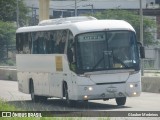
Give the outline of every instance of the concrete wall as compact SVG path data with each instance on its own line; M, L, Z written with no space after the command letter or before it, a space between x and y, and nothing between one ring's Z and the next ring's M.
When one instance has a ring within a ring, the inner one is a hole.
M145 55L146 55L144 60L145 62L145 69L154 69L159 70L160 68L160 47L155 47L149 46L151 47L147 46L149 47L145 47Z
M160 77L151 76L153 77L151 77L146 76L142 77L142 91L145 92L159 93L160 93Z
M3 80L1 79L6 80L11 80L16 81L17 79L17 73L16 69L6 69L0 68L0 79Z
M160 93L160 76L143 76L142 79L142 91L145 92ZM16 81L17 79L17 73L16 69L0 69L0 79L3 80L1 79L6 80L11 80ZM160 74L159 72L158 74ZM153 73L152 75L154 75Z

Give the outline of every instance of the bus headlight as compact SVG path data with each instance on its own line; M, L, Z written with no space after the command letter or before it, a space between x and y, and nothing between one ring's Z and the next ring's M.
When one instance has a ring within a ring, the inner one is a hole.
M129 88L138 87L138 84L130 84L129 86L131 87Z
M91 91L94 89L91 87L88 88L90 92Z
M135 93L134 91L133 95L137 95L136 91Z
M135 86L132 84L130 84L130 88L133 88Z
M87 90L92 91L94 89L91 87L84 87L85 92Z
M86 95L82 98L85 100L89 99L88 98L88 96Z

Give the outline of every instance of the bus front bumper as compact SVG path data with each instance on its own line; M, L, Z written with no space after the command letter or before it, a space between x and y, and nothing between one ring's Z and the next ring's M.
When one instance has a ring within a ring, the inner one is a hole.
M77 100L90 100L107 99L111 99L121 97L135 97L140 96L141 90L141 83L139 82L133 82L135 83L131 83L115 84L105 84L101 85L85 86L78 86L78 95L76 96Z

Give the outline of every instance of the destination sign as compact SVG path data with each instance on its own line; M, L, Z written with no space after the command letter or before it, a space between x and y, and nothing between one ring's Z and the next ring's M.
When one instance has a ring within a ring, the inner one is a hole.
M96 41L104 41L105 39L105 33L86 33L88 34L83 34L78 37L79 42L83 42Z

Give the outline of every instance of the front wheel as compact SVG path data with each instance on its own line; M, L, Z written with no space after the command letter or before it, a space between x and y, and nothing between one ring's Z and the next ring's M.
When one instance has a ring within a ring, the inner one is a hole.
M118 106L120 106L125 105L126 101L126 97L119 97L121 98L116 98L116 102Z

